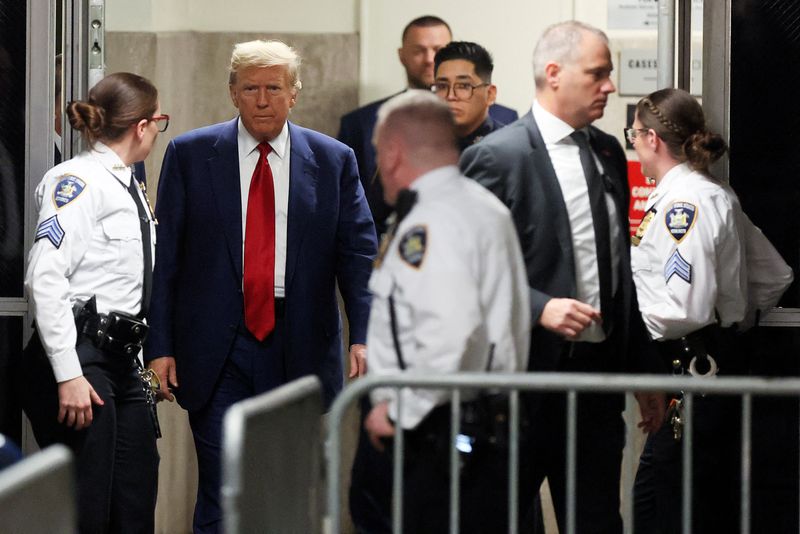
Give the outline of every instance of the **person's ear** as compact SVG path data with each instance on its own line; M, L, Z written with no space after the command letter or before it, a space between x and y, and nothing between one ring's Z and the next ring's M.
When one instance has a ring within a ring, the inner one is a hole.
M146 119L142 119L137 123L135 125L135 133L138 141L142 141L144 137L145 133L150 121Z
M492 84L488 86L487 91L487 101L489 106L493 105L495 103L497 95L497 90L496 85Z
M562 69L560 64L556 62L548 62L545 66L544 70L546 83L553 89L557 88L560 84L560 74Z
M229 84L229 93L233 104L237 109L239 108L238 101L238 95L235 88L233 84Z

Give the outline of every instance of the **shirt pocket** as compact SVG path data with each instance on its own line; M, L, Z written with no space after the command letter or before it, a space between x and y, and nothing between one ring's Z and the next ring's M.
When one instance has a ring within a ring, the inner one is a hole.
M101 221L103 234L107 242L109 257L103 264L103 269L110 273L136 276L144 271L141 231L136 221L127 221L117 217Z
M653 271L649 257L642 251L632 250L631 255L631 268L633 273L649 271Z

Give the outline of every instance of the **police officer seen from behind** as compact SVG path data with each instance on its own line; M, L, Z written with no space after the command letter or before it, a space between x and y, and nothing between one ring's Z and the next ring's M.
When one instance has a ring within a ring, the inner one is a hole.
M493 65L491 57L483 47L474 43L464 42L451 42L439 50L435 57L436 73L435 82L431 89L448 104L454 119L459 152L504 125L489 115L489 109L495 99L496 89L491 80ZM362 430L359 436L359 442L351 478L350 501L351 514L358 532L387 532L391 530L388 518L391 508L391 480L392 467L385 457L375 451ZM367 414L370 408L367 400L362 399L362 413Z
M530 322L522 256L508 210L487 192L458 173L453 118L447 105L429 92L413 90L391 99L379 111L375 137L378 163L386 202L396 207L396 218L384 239L369 286L373 296L368 332L368 366L372 374L414 373L447 375L459 371L514 371L526 369ZM378 389L371 393L373 407L364 424L375 447L382 450L395 434L397 424L406 431L403 523L405 532L446 532L448 528L450 404L448 392L423 389L403 389L403 413L399 413L394 389ZM490 427L490 417L478 418L477 429L461 426L466 442L461 470L461 532L503 532L507 521L507 449L489 444L489 437L501 438Z
M492 82L493 61L488 51L476 43L460 41L454 41L437 51L435 58L435 80L431 90L438 96L446 101L453 115L459 151L463 150L504 125L490 116L489 109L495 101L498 89Z
M743 212L737 196L730 187L714 178L707 168L727 150L723 138L707 129L703 112L697 101L685 91L664 88L638 101L633 127L625 130L639 157L644 175L655 179L656 187L648 198L646 214L632 241L631 261L642 317L666 364L677 374L724 376L747 374L748 369L742 334L744 324L752 324L757 311L772 308L792 281L792 272L771 244ZM741 482L741 415L739 397L694 395L692 531L698 533L739 532ZM665 424L647 439L634 486L636 532L673 533L681 532L681 445L685 416L680 394L672 400ZM760 522L763 532L786 532L793 530ZM754 487L754 505L758 506L758 487Z
M89 93L88 100L69 103L67 111L71 126L81 132L89 148L74 158L55 166L44 177L34 193L39 211L35 240L30 254L25 284L33 309L37 331L29 343L23 361L23 403L40 447L58 442L67 444L76 456L79 524L81 533L153 533L158 461L155 409L147 377L140 375L138 355L148 328L143 322L149 298L154 242L154 221L143 190L131 174L131 163L143 160L149 153L159 132L167 128L169 117L161 114L156 87L139 75L117 72L100 81Z

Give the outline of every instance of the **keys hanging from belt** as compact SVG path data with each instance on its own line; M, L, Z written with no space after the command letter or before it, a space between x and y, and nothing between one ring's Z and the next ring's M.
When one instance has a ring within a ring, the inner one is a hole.
M162 437L157 411L156 393L160 388L160 381L158 375L151 369L146 369L142 367L137 358L138 374L142 382L142 386L151 420L157 439Z
M683 394L681 393L680 397L674 398L671 400L667 411L667 416L673 431L673 437L675 441L681 441L683 429L685 422L683 411Z

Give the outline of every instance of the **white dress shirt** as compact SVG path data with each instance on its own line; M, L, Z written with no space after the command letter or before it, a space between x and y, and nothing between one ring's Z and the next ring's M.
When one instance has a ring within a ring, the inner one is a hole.
M408 373L445 374L461 371L526 371L531 326L526 273L516 232L507 208L489 192L475 182L460 175L457 166L445 166L419 177L410 188L418 193L417 202L397 229L383 256L378 261L368 284L373 295L367 338L369 372L376 375L398 373L401 369L393 340L389 297L393 299L397 328L397 336ZM434 407L447 401L449 394L438 390L404 388L401 426L413 429ZM390 418L398 421L395 389L376 389L370 394L374 403L388 401Z
M291 142L287 122L279 134L273 139L268 142L272 149L267 158L273 175L275 202L275 268L274 275L275 297L281 298L285 296L285 276L287 245L287 224L290 177ZM238 124L238 143L241 195L242 217L242 255L244 259L244 241L246 237L247 206L250 186L253 174L260 154L257 148L259 143L246 129L242 123L240 118Z
M632 270L642 316L653 339L677 339L717 321L724 327L740 322L745 316L747 304L747 265L745 239L740 227L741 209L735 196L721 185L690 169L687 164L679 164L668 171L648 198L647 209L654 214L641 235L641 242L631 249Z
M39 213L35 240L29 255L25 284L31 303L39 334L53 369L56 380L60 382L83 375L75 347L77 336L72 308L77 302L85 302L95 295L98 313L114 311L134 315L140 312L143 290L143 252L138 210L127 189L131 180L131 171L113 150L98 142L93 150L83 153L49 170L36 189L35 199ZM151 217L150 225L153 254L155 246L155 227ZM136 190L144 206L148 204L138 186Z
M596 242L588 188L580 158L579 147L570 136L575 129L543 108L538 101L534 101L532 109L534 118L542 136L562 192L569 219L575 265L576 287L576 299L600 310L600 289ZM616 294L618 285L620 232L616 205L611 194L606 192L605 197L609 215L609 219L612 271L612 294ZM593 323L576 337L577 341L601 342L606 338L600 323ZM603 173L603 163L593 154L599 172Z

